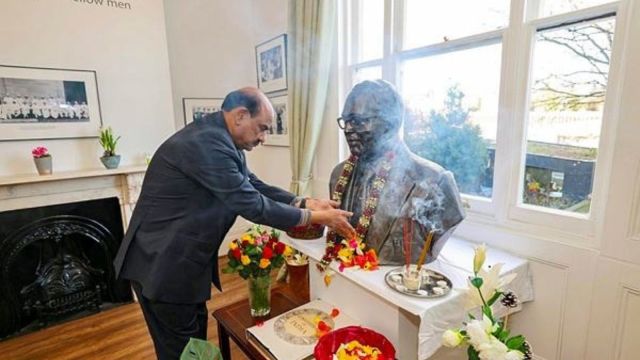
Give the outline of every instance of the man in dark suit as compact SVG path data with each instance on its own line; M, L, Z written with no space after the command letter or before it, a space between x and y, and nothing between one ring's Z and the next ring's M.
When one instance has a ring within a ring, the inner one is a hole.
M324 224L347 236L355 233L348 221L349 212L337 209L338 204L327 200L301 199L286 191L263 183L247 168L244 150L249 151L264 141L267 132L273 122L274 110L267 97L255 88L244 88L228 94L222 105L222 111L211 114L190 124L165 141L156 152L146 173L141 193L125 236L114 262L116 272L122 278L130 280L138 298L159 359L177 359L190 337L206 339L207 313L205 302L210 298L211 282L220 289L217 261L218 248L238 215L253 222L287 230L296 225L313 223Z

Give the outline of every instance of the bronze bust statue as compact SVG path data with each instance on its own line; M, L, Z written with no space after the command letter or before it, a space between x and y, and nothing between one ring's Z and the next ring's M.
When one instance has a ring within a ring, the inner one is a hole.
M376 250L381 265L404 264L409 258L415 264L430 232L432 236L425 263L435 260L447 239L465 216L458 189L452 174L437 164L422 158L411 152L399 135L404 113L404 102L391 84L381 80L362 82L356 85L349 94L338 122L344 132L352 156L348 160L337 165L332 172L330 183L332 198L341 202L341 208L353 212L351 222L361 238L369 246Z

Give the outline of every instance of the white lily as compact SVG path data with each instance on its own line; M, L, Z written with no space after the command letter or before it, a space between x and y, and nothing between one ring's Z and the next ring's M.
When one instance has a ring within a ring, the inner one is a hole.
M477 349L481 345L490 342L491 334L493 328L493 324L491 320L487 317L483 316L482 320L475 319L470 321L466 326L467 335L469 338L469 343Z
M500 272L503 265L502 263L495 264L489 271L480 268L477 276L483 279L483 283L480 290L485 301L488 301L493 295L496 290L500 291L516 277L516 274L510 274L500 277ZM474 287L469 280L469 287L466 294L465 309L467 310L475 308L483 305L483 303L477 288Z
M486 246L487 245L483 244L475 248L474 259L474 273L478 273L478 272L482 267L485 261L486 257Z
M506 345L493 336L490 336L490 340L474 348L478 351L479 358L482 360L506 360L506 356L509 350Z

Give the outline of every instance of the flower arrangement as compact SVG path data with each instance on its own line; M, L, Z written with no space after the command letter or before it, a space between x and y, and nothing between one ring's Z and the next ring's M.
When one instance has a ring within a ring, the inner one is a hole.
M48 153L48 149L46 147L42 146L39 146L32 149L32 156L35 158L39 158L48 157L52 156Z
M284 262L286 257L290 256L293 252L292 248L279 241L280 232L274 230L268 231L259 225L254 225L238 239L233 240L230 244L228 254L229 261L227 266L223 270L224 273L230 273L237 272L244 279L251 277L256 278L269 275L272 270L280 267Z
M342 239L339 243L332 240L328 240L325 250L325 254L321 262L317 264L318 271L324 272L330 263L334 259L339 262L338 269L342 272L346 268L358 266L361 269L371 271L378 269L379 263L375 250L371 248L367 249L366 244L358 238ZM330 270L324 276L324 281L327 286L330 285L334 272Z
M522 335L511 336L507 327L508 315L503 319L499 319L493 314L492 305L500 299L501 304L508 308L518 307L517 297L511 292L502 292L503 287L513 280L515 273L501 278L499 276L502 264L495 264L488 272L482 268L486 258L486 248L483 244L475 249L473 269L474 275L469 278L469 287L466 294L466 308L470 309L480 307L482 311L482 319L476 319L472 314L468 314L470 320L460 330L447 330L443 335L442 344L448 347L456 347L468 345L467 353L470 360L532 360L532 354L530 345Z

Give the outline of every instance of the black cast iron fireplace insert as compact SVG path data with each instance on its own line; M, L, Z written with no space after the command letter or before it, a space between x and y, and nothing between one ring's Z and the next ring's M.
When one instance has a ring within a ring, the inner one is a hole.
M109 198L0 213L0 339L24 333L72 318L88 314L132 300L128 282L115 280L112 261L123 236L122 222L118 198Z

